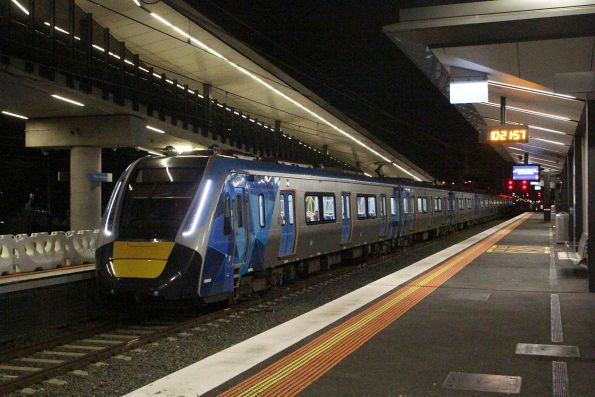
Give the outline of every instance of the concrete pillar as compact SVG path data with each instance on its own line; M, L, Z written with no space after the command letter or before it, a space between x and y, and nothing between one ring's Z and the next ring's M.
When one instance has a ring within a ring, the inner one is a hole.
M72 147L70 151L70 230L93 229L98 228L100 224L101 212L101 182L92 182L88 174L101 172L101 147Z

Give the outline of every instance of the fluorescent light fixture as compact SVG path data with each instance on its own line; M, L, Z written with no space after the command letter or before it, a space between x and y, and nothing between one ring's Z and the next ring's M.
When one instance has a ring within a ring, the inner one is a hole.
M21 4L16 0L11 0L11 2L17 6L21 11L27 15L29 15L29 11Z
M133 1L135 4L136 5L139 7L141 7L141 2L140 4L139 0L133 0Z
M573 96L562 94L526 87L510 84L504 83L488 80L488 84L495 86L512 89L527 92L533 93L546 96L558 98L560 99L577 100L577 98Z
M543 161L552 163L558 165L559 165L557 161L550 160L541 158L540 157L536 157L531 155L530 158L533 160Z
M180 154L194 150L194 149L192 146L188 145L182 145L178 146L174 146L175 151Z
M27 120L29 118L23 115L18 114L11 112L3 110L1 113L5 115L21 119L23 119Z
M299 102L291 98L286 94L277 89L265 81L260 77L233 62L209 46L192 36L190 36L189 39L191 44L193 44L213 55L227 62L231 66L235 68L241 73L247 76L257 82L271 91L299 108L317 119L372 153L387 162L391 162L391 160L377 151L373 149L360 140L354 137L339 127L335 125L326 119ZM174 29L174 25L157 14L150 12L151 16L165 25L173 29ZM421 180L408 172L415 180ZM181 29L178 28L174 30L180 34Z
M151 16L167 26L173 28L173 26L171 23L160 16L159 15L152 12L150 14Z
M546 139L538 138L530 138L532 139L548 143L564 146L568 146L567 145L561 142Z
M547 128L531 125L529 125L529 128L535 129L561 135L571 135L564 132L557 130Z
M520 112L533 115L565 121L574 121L567 117L540 112L535 111L527 109L510 106L506 106L506 110L508 110ZM502 105L494 103L488 102L481 102L481 104L494 107L500 108Z
M102 47L98 45L94 44L92 44L92 47L102 52L105 52L105 49Z
M369 174L365 172L364 171L364 175L368 177L372 177L373 176Z
M78 106L82 107L86 106L82 103L68 98L56 94L52 94L51 96L56 99L72 104Z
M165 134L165 131L155 127L148 125L146 125L146 128L150 130L158 133Z
M520 145L542 150L563 154L567 152L563 151L555 150L538 146L536 146L524 143L517 143Z
M453 104L487 102L488 100L488 86L487 81L454 81L450 83L450 103Z

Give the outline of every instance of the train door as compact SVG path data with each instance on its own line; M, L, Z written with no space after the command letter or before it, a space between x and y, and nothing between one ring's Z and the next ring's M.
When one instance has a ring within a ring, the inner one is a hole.
M451 225L454 224L455 203L455 199L453 191L448 193L447 206L447 225Z
M248 233L249 228L248 221L249 217L248 210L248 195L245 189L238 187L234 189L234 194L232 198L233 217L234 239L234 247L233 264L243 264L246 260L246 253L247 251L249 238Z
M388 239L392 239L398 236L399 228L399 209L398 207L399 193L398 189L395 188L390 198L389 213L390 215Z
M413 219L413 215L414 209L411 204L411 192L407 190L401 190L402 213L403 213L401 226L401 236L406 235L410 232L411 226Z
M280 191L280 211L281 235L279 253L279 257L284 257L294 255L297 237L296 235L295 202L295 191Z
M386 194L381 194L380 197L380 218L379 237L384 238L386 235L388 223L387 218L387 209Z
M342 192L342 225L341 244L347 244L351 241L352 231L351 211L350 198L350 193Z

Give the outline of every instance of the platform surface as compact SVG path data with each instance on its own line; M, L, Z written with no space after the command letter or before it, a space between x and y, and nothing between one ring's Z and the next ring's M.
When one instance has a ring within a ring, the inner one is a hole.
M373 283L326 305L132 392L129 396L212 395L395 396L477 396L507 394L526 396L595 396L595 296L587 292L586 271L568 261L559 261L551 237L551 229L540 214L524 214Z

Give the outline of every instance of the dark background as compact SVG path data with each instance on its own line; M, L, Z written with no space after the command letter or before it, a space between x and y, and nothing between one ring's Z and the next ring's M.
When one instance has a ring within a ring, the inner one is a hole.
M398 9L402 7L443 4L443 1L277 1L187 0L200 12L274 63L294 78L366 128L386 144L390 145L438 180L463 186L468 179L475 188L496 191L503 190L503 181L510 175L510 166L488 146L478 144L476 132L425 77L382 32L382 26L398 22ZM3 147L0 157L0 223L0 233L17 233L48 229L67 229L69 183L56 181L58 171L69 171L69 152L64 150L46 151L24 148L24 122L0 115L0 141ZM145 153L130 149L103 149L103 172L112 172L115 180L129 163ZM23 216L23 208L32 192L35 196L32 204L38 216L33 217ZM104 205L114 185L104 183Z

